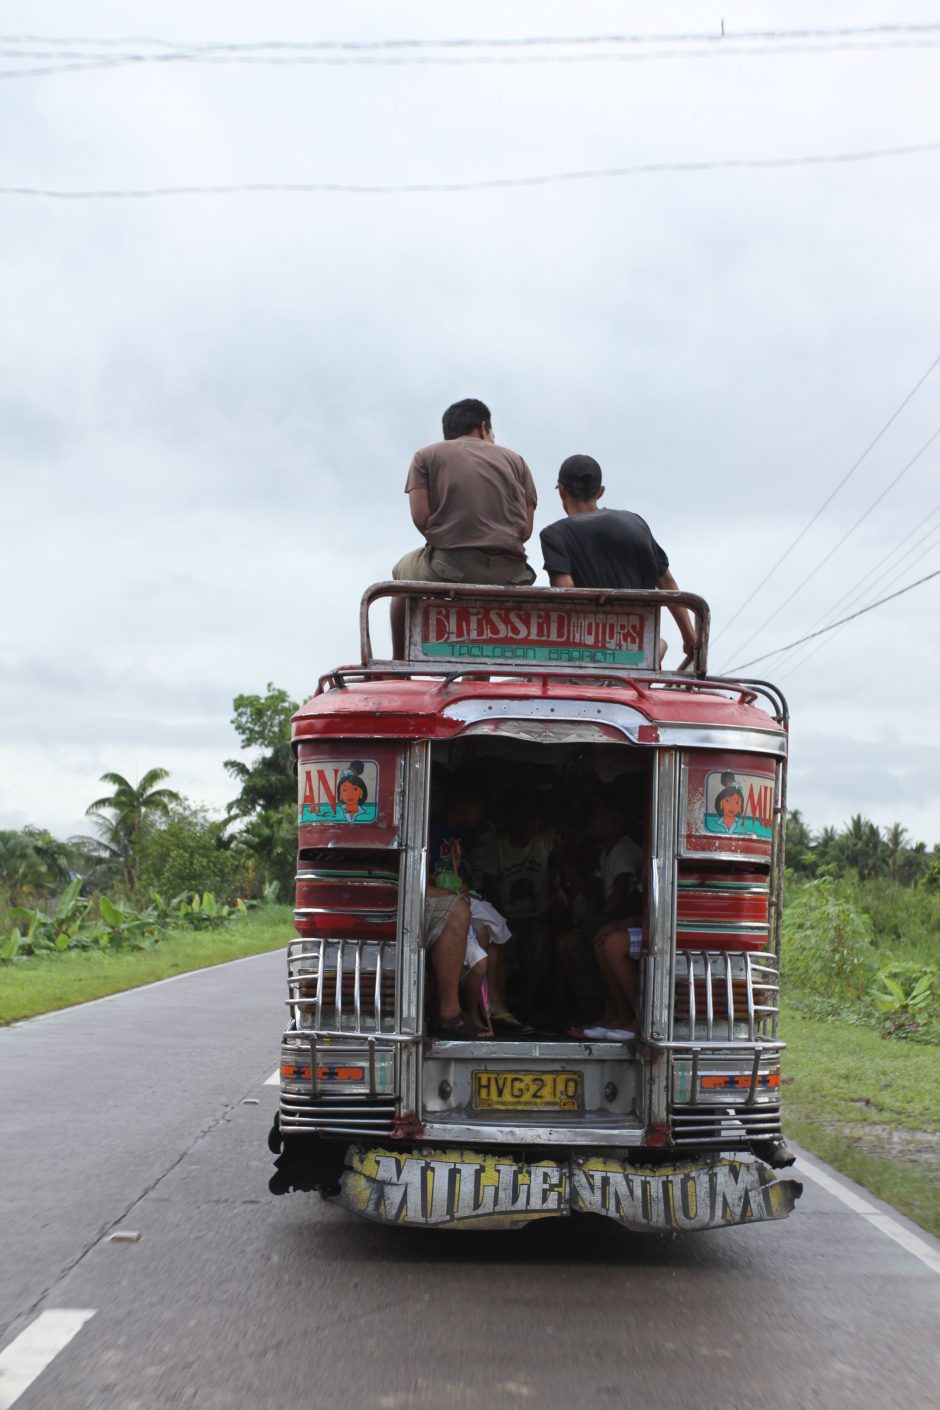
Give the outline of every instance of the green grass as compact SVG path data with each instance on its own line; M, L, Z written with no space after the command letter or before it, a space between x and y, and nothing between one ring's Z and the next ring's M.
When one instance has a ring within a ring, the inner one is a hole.
M844 1021L810 1018L784 1008L780 1035L789 1043L783 1059L784 1089L784 1130L798 1143L900 1210L932 1233L940 1236L940 1054L936 1048L881 1037L875 1030Z
M73 952L28 958L0 967L0 1024L6 1024L115 993L185 972L285 946L294 934L291 908L285 905L256 910L216 931L173 930L151 950L112 952Z

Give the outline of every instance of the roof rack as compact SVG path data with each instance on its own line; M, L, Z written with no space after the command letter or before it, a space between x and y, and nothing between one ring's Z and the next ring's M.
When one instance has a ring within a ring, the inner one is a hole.
M660 621L662 608L684 607L695 619L696 645L671 675L686 673L702 679L706 673L710 611L703 597L678 590L610 590L397 581L371 584L363 595L360 610L361 664L366 668L380 665L373 654L368 611L379 599L405 598L407 666L424 674L451 673L457 665L497 668L524 664L540 673L559 666L566 672L596 676L607 665L619 676L633 669L660 677L659 660ZM395 663L382 662L383 670Z
M637 694L650 688L670 688L693 692L724 692L737 697L739 704L748 705L761 696L769 704L775 721L786 728L790 719L787 700L776 686L762 679L697 676L679 672L633 673L629 674L600 669L582 669L576 672L570 666L504 665L455 669L416 667L410 663L378 660L368 665L351 664L338 666L320 677L315 694L320 695L327 689L345 690L349 683L434 676L438 687L443 690L465 680L546 680L581 685L591 682L604 686L633 689Z

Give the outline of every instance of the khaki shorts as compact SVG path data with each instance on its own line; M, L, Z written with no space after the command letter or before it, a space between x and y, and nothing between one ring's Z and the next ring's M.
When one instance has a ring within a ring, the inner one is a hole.
M427 896L425 900L423 924L422 945L425 949L429 949L440 936L448 920L451 910L456 902L462 898L455 894L444 896Z
M392 569L392 579L408 581L495 584L518 586L527 586L534 582L536 574L526 559L506 554L490 554L473 548L439 549L426 545L404 555Z
M464 899L456 895L426 897L425 902L422 945L429 950L440 936L447 922L455 902ZM462 973L465 974L482 960L486 960L486 952L480 945L473 927L471 923L468 930Z

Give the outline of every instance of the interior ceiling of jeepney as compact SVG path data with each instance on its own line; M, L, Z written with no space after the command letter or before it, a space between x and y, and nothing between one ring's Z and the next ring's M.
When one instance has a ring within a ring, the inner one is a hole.
M488 759L506 763L543 767L545 763L545 741L501 736L497 738L476 736L471 738L463 737L436 745L433 757L455 770L484 767ZM546 777L545 787L550 787L555 775L575 760L589 760L591 770L602 782L609 783L629 773L639 773L649 766L644 752L622 739L618 742L592 743L589 751L585 752L584 741L576 739L566 743L552 740L551 771Z
M715 725L727 728L782 730L768 711L742 697L741 692L657 686L610 685L559 677L535 679L458 680L448 684L441 677L350 681L342 688L330 688L310 700L294 715L294 739L310 735L408 736L447 738L465 728L454 709L459 701L560 699L623 707L636 711L651 724Z

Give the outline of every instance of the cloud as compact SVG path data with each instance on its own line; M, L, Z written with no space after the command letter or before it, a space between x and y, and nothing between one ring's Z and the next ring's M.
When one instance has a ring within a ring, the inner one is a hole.
M4 756L8 814L59 827L78 812L101 770L173 761L183 791L223 802L231 697L273 680L301 696L327 667L356 657L358 595L416 541L401 488L412 450L437 436L441 409L458 395L481 395L493 408L498 437L527 456L541 492L536 529L558 515L553 476L565 454L588 450L605 465L609 502L643 512L670 555L678 581L712 600L716 636L937 355L922 313L939 295L930 158L880 164L631 178L525 190L374 198L277 196L57 205L7 200L0 235L8 337L0 354L0 432L6 452L4 576L13 606L0 628L0 699L20 750ZM69 187L262 180L465 180L638 162L849 150L928 138L935 128L935 60L930 50L562 67L280 70L163 66L4 84L5 182ZM940 814L905 750L932 735L937 664L929 658L931 587L843 632L785 683L794 704L794 799L814 822L887 802L895 779L928 840L940 834ZM935 401L924 389L783 566L716 644L715 666L760 655L803 634L934 504L937 454L928 453L805 590L762 625L931 433ZM459 27L480 34L617 31L641 25L613 4L480 3ZM317 36L455 33L453 16L434 5L366 3L317 18ZM177 37L260 37L256 7L143 3L134 27ZM125 30L123 6L89 0L81 27L104 36ZM728 30L780 26L776 7L731 4ZM276 14L281 34L310 37L309 7L288 2ZM50 0L42 15L49 33L74 29L73 6ZM826 24L875 22L881 14L838 0ZM697 6L672 7L667 27L701 28ZM851 738L868 754L861 767L829 746ZM30 6L10 4L7 27L31 30ZM805 4L787 10L788 25L819 23ZM776 657L753 669L773 675L789 664Z

